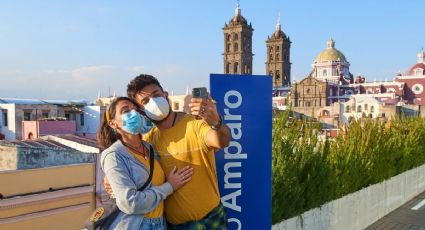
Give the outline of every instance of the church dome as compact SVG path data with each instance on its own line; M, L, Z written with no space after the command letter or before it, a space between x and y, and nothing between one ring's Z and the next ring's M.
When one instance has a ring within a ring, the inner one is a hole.
M423 49L421 49L421 50L417 55L418 59L417 63L410 68L407 74L410 75L417 75L419 74L420 76L425 75L425 53Z
M241 14L241 9L239 4L238 2L236 9L235 8L235 13L232 19L230 20L229 25L247 25L247 21Z
M319 54L316 58L315 62L317 63L331 61L343 62L347 62L347 61L343 53L338 50L333 46L335 46L335 42L331 39L327 41L327 48L321 52Z
M284 39L288 39L289 41L289 39L286 35L281 29L280 18L280 12L279 15L276 26L275 25L275 30L271 36L271 37L275 39L279 39L283 38Z

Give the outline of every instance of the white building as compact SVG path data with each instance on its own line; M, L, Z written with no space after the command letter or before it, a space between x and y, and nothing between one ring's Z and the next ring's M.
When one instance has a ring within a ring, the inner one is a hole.
M384 103L377 99L372 95L352 95L349 100L345 102L341 102L340 111L340 122L347 124L351 119L368 118L376 118L382 116L380 111L383 104Z
M78 135L94 138L96 135L100 122L100 106L87 106L88 103L82 100L65 101L59 100L47 100L27 99L5 98L0 98L0 109L1 113L0 128L0 133L4 134L6 140L22 140L22 121L28 121L45 120L61 118L68 120L75 120L77 125L76 130Z

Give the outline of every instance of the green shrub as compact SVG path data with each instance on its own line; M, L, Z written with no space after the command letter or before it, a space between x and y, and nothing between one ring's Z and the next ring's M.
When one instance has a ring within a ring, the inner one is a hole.
M319 124L309 121L290 118L288 110L275 118L273 122L272 163L273 170L272 175L272 190L273 204L272 215L273 223L279 222L320 206L327 202L357 191L372 184L376 184L396 175L425 163L425 119L417 117L412 118L402 117L393 118L388 124L376 119L365 119L353 122L348 126L346 134L342 132L334 139L319 140L317 133L320 128Z

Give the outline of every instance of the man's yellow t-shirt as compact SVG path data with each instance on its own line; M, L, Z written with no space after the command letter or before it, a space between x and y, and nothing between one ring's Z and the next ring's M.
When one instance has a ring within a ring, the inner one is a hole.
M156 126L142 138L153 146L160 157L159 161L167 176L175 165L179 169L188 165L194 168L192 180L168 197L165 202L165 214L168 222L175 224L179 224L202 219L219 204L220 200L216 171L216 164L214 154L214 149L207 146L205 139L207 132L211 129L205 121L201 120L197 120L191 115L185 114L183 118L172 127L165 130L159 130Z
M161 185L165 183L165 175L163 170L157 160L154 160L154 169L151 182L153 186L157 186ZM161 201L155 209L150 212L145 214L144 217L149 218L159 218L163 216L164 212L164 201ZM139 154L130 149L128 149L133 156L140 162L145 165L145 166L149 172L150 169L150 164L149 159L146 159Z

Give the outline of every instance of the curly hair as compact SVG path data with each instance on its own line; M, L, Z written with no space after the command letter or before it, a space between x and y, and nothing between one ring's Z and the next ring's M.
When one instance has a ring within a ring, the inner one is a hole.
M127 94L129 98L135 99L137 93L141 90L146 86L152 84L154 84L160 87L160 88L163 92L163 89L156 77L151 76L153 75L142 74L133 79L127 86Z

